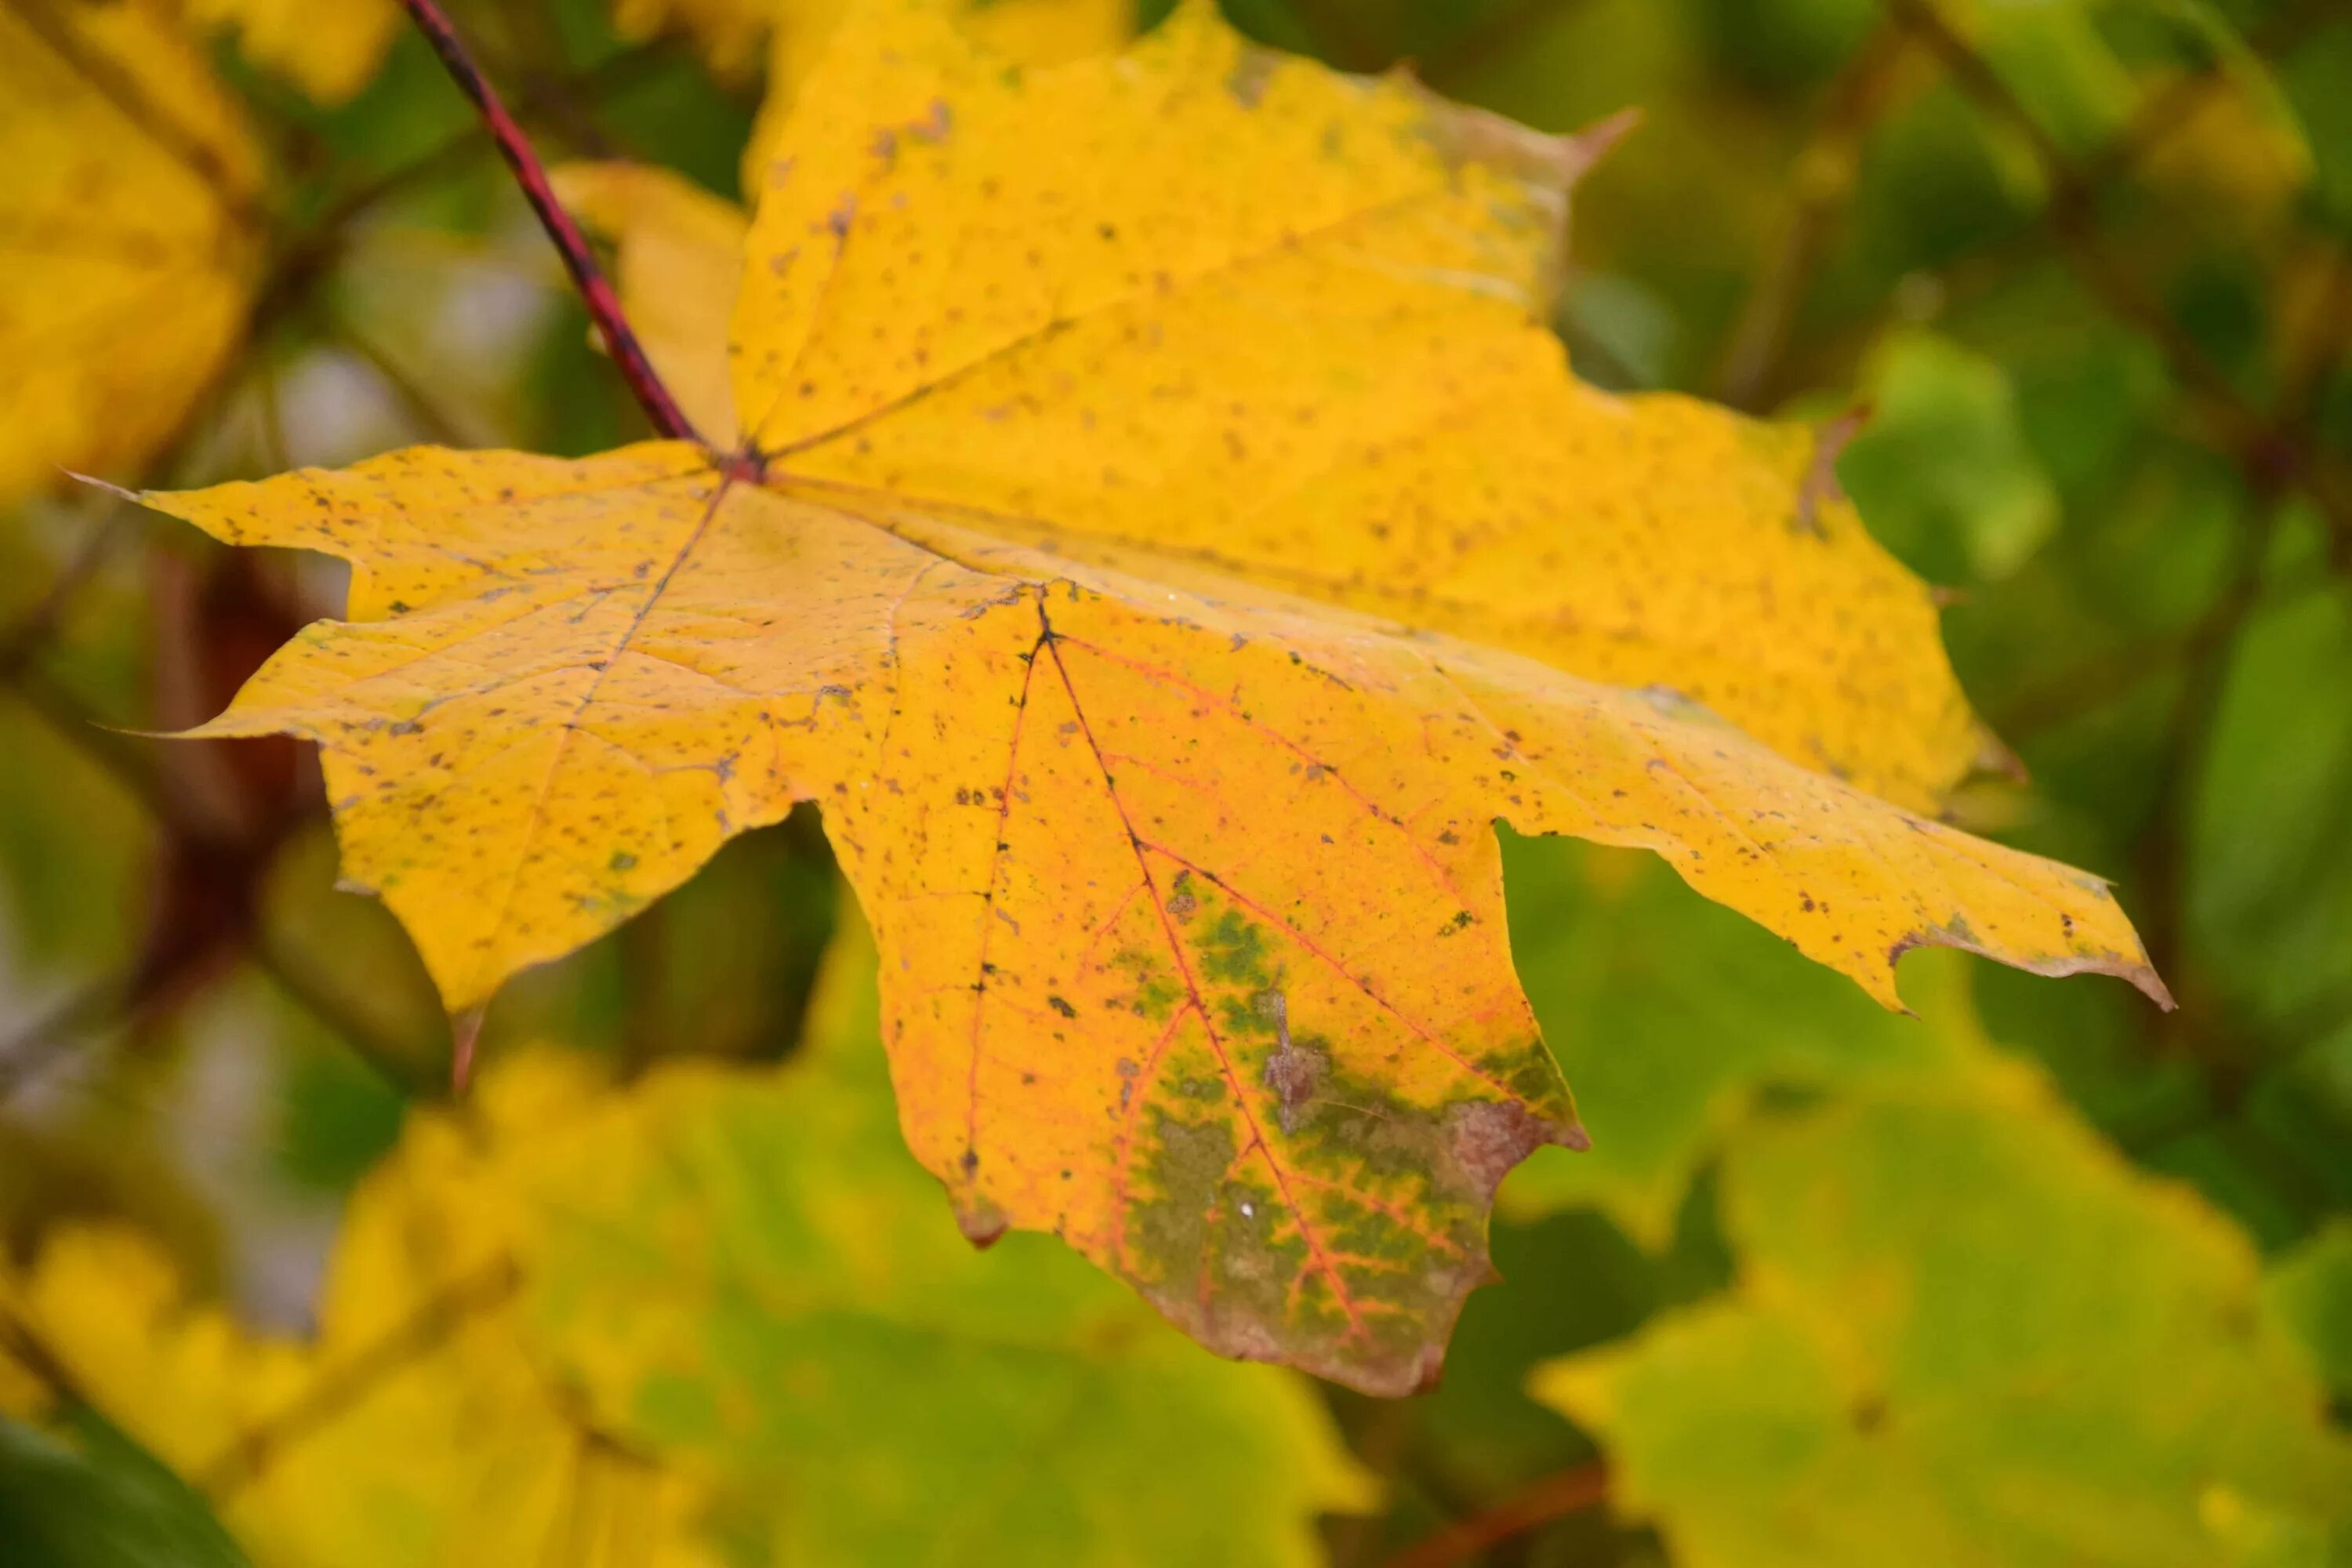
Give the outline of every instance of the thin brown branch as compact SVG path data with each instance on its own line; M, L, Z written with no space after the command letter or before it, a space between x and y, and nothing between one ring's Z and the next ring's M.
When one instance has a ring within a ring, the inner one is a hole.
M405 163L377 174L337 197L314 226L320 234L338 231L375 207L413 187L462 169L468 161L497 145L488 126L478 121ZM666 63L676 51L672 39L657 38L617 53L583 72L564 87L568 93L595 98L633 87L645 79L649 69ZM543 119L528 100L521 108L523 120Z
M613 360L656 432L668 438L701 440L658 375L627 321L616 294L604 275L583 232L556 198L545 171L525 134L483 75L436 0L402 0L405 9L430 43L454 81L479 112L522 192L557 250Z
M2020 133L2033 154L2051 192L2046 220L2063 255L2097 302L2118 320L2146 334L2162 353L2173 375L2215 428L2219 445L2257 489L2283 482L2301 489L2327 518L2341 544L2352 537L2352 489L2326 464L2309 438L2257 408L2107 247L2097 223L2097 190L1985 58L1954 29L1930 0L1885 0L1894 19L1936 53L1959 89Z
M113 778L168 831L198 839L221 830L194 812L142 760L123 734L108 727L36 667L0 672L0 679L58 733ZM247 955L284 994L346 1042L354 1054L400 1092L415 1097L427 1091L427 1080L407 1065L415 1057L406 1046L353 1011L265 925L254 934ZM5 1097L7 1075L0 1072L0 1097Z
M64 1361L35 1327L4 1299L0 1297L0 1352L30 1374L58 1405L89 1407L89 1401Z
M467 437L458 422L385 348L345 316L336 315L327 322L327 337L363 360L423 437L444 446L461 447L478 444Z
M1508 1497L1485 1511L1456 1521L1392 1557L1387 1568L1445 1568L1470 1561L1500 1543L1530 1530L1596 1507L1606 1500L1609 1482L1605 1468L1596 1461L1557 1472Z
M1828 249L1832 232L1853 193L1864 142L1888 101L1897 71L1910 41L1901 26L1884 24L1859 46L1832 83L1812 132L1796 159L1790 185L1796 195L1775 253L1760 271L1731 334L1718 382L1718 395L1725 402L1751 410L1769 401L1770 386L1784 350L1790 327Z
M494 1310L515 1295L522 1278L513 1258L501 1255L488 1265L456 1279L425 1300L406 1319L311 1384L294 1403L239 1435L218 1457L191 1471L192 1484L211 1500L221 1502L260 1479L278 1454L351 1411L389 1378L430 1355L479 1314Z
M61 1058L75 1042L118 1014L128 1012L136 1005L138 985L134 973L108 974L77 991L0 1046L0 1105L5 1105Z

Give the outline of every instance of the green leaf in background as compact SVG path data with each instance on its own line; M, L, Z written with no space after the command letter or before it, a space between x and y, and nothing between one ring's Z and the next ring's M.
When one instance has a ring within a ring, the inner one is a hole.
M983 1255L961 1237L898 1134L878 1029L874 947L858 926L837 942L804 1048L781 1069L669 1063L621 1089L596 1085L578 1053L523 1052L486 1075L463 1111L411 1114L398 1150L356 1191L309 1342L253 1336L215 1308L193 1304L155 1247L125 1227L58 1229L32 1268L0 1276L0 1395L18 1342L204 1492L262 1568L496 1568L537 1562L612 1568L714 1568L718 1564L1307 1564L1318 1560L1316 1517L1376 1500L1307 1383L1293 1373L1218 1360L1184 1339L1143 1301L1046 1237L1013 1237Z
M2309 1359L2264 1309L2257 1261L2242 1236L2180 1189L2134 1174L2022 1068L1982 1074L1976 1085L1860 1095L1813 1112L1761 1118L1730 1142L1722 1180L1727 1230L1741 1259L1740 1283L1728 1297L1656 1321L1630 1343L1555 1363L1538 1373L1535 1391L1601 1435L1617 1481L1612 1506L1657 1523L1683 1568L2024 1568L2323 1564L2352 1547L2352 1446L2326 1427Z
M1370 1501L1306 1382L1287 1373L1218 1361L1181 1338L1138 1299L1049 1237L1017 1235L980 1254L942 1216L936 1182L915 1164L899 1138L878 1031L874 952L861 927L836 943L802 1058L770 1079L684 1066L652 1078L531 1172L537 1212L527 1313L534 1341L618 1438L716 1477L725 1520L744 1561L804 1563L1280 1564L1314 1562L1313 1515Z
M2352 78L2352 17L2338 17L2330 25L2319 28L2280 67L2280 86L2304 128L2315 167L2314 205L2338 234L2352 234L2352 94L2346 93L2345 83Z
M1870 520L1874 535L1930 580L1950 583L1999 580L2011 574L2050 536L2059 521L2059 495L2038 463L2020 421L2016 396L2001 364L1951 340L1920 329L1894 332L1880 342L1864 369L1862 385L1874 413L1839 461L1839 478Z
M76 1419L71 1440L0 1416L0 1559L13 1568L247 1568L247 1561L196 1498L178 1479L100 1420Z
M2305 594L2254 619L2238 645L2210 735L2189 848L2191 858L2189 915L2230 989L2274 1019L2334 1003L2338 1014L2352 1010L2352 859L2342 852L2352 840L2352 599L2340 593Z
M1766 1087L1823 1089L1857 1081L1948 1073L1975 1033L1960 955L1926 951L1906 961L1904 988L1925 1018L1888 1014L1844 978L1806 963L1783 942L1738 914L1702 900L1651 854L1504 835L1514 959L1548 1041L1579 1089L1593 1146L1589 1152L1542 1151L1508 1178L1499 1199L1503 1213L1518 1219L1576 1206L1598 1207L1649 1251L1664 1250L1693 1178Z
M2126 121L2138 92L2131 74L2099 30L2096 4L2082 0L1982 0L1958 4L1941 0L1940 8L1957 18L1959 28L1972 34L1985 58L2057 145L2078 156L2105 146Z
M2322 1374L2338 1402L2352 1402L2352 1222L2340 1219L2305 1242L2272 1268L2266 1286L2273 1310L2310 1348Z

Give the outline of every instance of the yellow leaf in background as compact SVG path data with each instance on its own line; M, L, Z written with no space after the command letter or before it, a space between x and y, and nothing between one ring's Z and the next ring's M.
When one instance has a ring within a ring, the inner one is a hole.
M2215 74L2184 87L2178 78L2165 78L2143 91L2175 95L2185 101L2180 115L2147 150L2140 177L2171 201L2167 212L2237 233L2259 232L2286 216L2313 178L2314 158L2303 132L2259 63Z
M716 1513L772 1518L753 1560L799 1563L954 1563L1296 1565L1322 1563L1315 1516L1366 1510L1374 1493L1312 1389L1278 1369L1218 1363L1155 1319L1146 1307L1048 1237L1026 1236L978 1254L934 1217L939 1188L908 1157L897 1130L878 1026L873 944L853 919L829 952L801 1050L782 1070L755 1075L681 1063L589 1110L577 1138L539 1140L521 1182L537 1204L526 1311L545 1364L579 1388L597 1422L635 1450L694 1463L715 1480Z
M771 90L788 100L824 47L830 33L854 0L614 0L615 27L624 37L643 39L672 27L692 36L713 69L724 75L742 74L760 59L764 43ZM1034 65L1055 64L1116 48L1133 36L1136 0L926 0L939 13L961 16L981 40L1014 60Z
M258 151L239 109L215 80L200 49L149 4L64 0L13 0L0 14L0 507L59 481L62 468L127 479L171 437L224 367L242 327L260 264Z
M724 340L726 313L738 290L748 221L739 207L709 195L684 177L658 167L615 163L562 165L551 174L559 198L585 227L617 241L617 284L627 300L631 324L678 405L704 438L724 448L739 441Z
M773 27L800 26L803 13L814 12L828 26L844 0L614 0L614 28L623 37L642 41L671 28L688 33L713 70L729 76L745 73L760 59L761 46Z
M257 66L289 79L320 103L335 104L347 100L373 77L403 17L395 0L337 0L324 6L314 0L183 0L189 18L202 26L235 29L241 51Z
M217 1307L187 1305L159 1251L127 1229L66 1229L50 1237L34 1270L0 1282L0 1324L13 1318L58 1362L79 1393L202 1492L261 1568L495 1568L539 1561L632 1568L716 1568L694 1527L703 1493L687 1473L620 1452L584 1424L572 1398L533 1364L514 1309L517 1197L498 1184L475 1135L445 1122L420 1121L395 1163L378 1173L354 1200L329 1279L316 1340L307 1345L248 1334ZM576 1080L550 1094L545 1068L498 1085L497 1099L576 1109L586 1091Z
M1249 48L1201 6L1123 59L1011 76L920 5L861 12L804 100L752 231L734 324L734 386L762 472L668 442L574 462L416 448L352 468L149 500L228 542L325 550L355 565L349 621L310 627L205 732L294 731L320 741L350 877L402 915L453 1009L483 1003L515 969L570 951L682 880L726 837L814 798L881 942L886 1026L908 1142L950 1187L969 1234L1053 1229L1208 1344L1396 1394L1430 1377L1462 1297L1486 1276L1485 1218L1495 1183L1532 1147L1582 1136L1511 969L1493 822L1657 851L1689 882L1895 1003L1895 961L1918 943L1956 945L2045 973L2116 973L2161 996L2127 923L2095 878L1962 836L1832 774L1925 804L1974 744L1923 590L1879 551L1824 480L1815 441L1676 398L1624 403L1578 386L1538 318L1566 191L1587 149Z
M244 1334L215 1309L185 1307L157 1254L126 1232L63 1231L23 1275L0 1274L0 1332L20 1323L75 1384L210 1499L261 1568L542 1563L697 1568L723 1560L825 1564L950 1562L1304 1564L1318 1561L1315 1515L1369 1506L1370 1490L1311 1390L1286 1373L1210 1362L1127 1293L1044 1237L980 1256L943 1226L923 1226L938 1189L908 1158L895 1130L877 1023L872 944L854 927L835 948L802 1052L773 1072L674 1065L619 1091L591 1083L579 1058L536 1052L499 1064L464 1115L415 1115L396 1154L358 1190L331 1266L315 1344L299 1346Z

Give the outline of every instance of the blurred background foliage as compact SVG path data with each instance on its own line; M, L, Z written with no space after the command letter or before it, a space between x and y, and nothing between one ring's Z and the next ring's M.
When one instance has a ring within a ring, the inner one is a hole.
M1355 71L1406 63L1441 91L1559 131L1636 106L1643 123L1581 188L1559 326L1580 374L1612 388L1682 390L1789 418L1861 418L1839 472L1885 543L1950 596L1945 629L1965 685L2019 763L1956 803L1968 826L2113 876L2182 1006L2162 1016L2115 983L2042 980L1935 952L1907 962L1904 1019L1636 858L1551 841L1506 843L1516 958L1596 1139L1590 1155L1547 1151L1506 1188L1494 1250L1507 1281L1472 1299L1439 1393L1384 1405L1207 1359L1038 1237L970 1256L887 1126L856 930L813 818L740 838L691 884L593 949L514 984L483 1026L484 1090L451 1106L448 1028L390 919L333 887L333 847L311 762L288 742L160 743L139 733L197 721L340 587L318 561L239 557L88 489L12 499L0 531L0 1557L24 1563L1171 1561L1567 1564L2290 1563L2352 1560L2344 1419L2352 1406L2352 13L2335 0L1228 0L1245 31ZM428 440L584 454L641 428L485 139L418 41L394 31L303 50L299 6L211 49L261 130L280 195L249 342L131 484L244 477ZM740 5L486 0L453 8L550 154L658 161L729 196L762 84ZM1052 30L1051 0L1005 0L1004 29ZM467 1261L521 1256L522 1283Z

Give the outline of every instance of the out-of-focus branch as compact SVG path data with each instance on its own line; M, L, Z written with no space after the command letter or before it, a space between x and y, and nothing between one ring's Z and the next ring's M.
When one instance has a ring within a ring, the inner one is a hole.
M2096 221L2096 189L1983 56L1955 30L1930 0L1885 0L1895 21L1936 53L1959 89L2019 132L2034 155L2051 191L2046 221L2068 263L2104 309L2143 333L2159 349L2174 376L2218 433L2219 444L2258 490L2289 484L2304 492L2325 515L2335 531L2339 551L2352 550L2352 488L2329 466L2308 435L2256 408L2108 248Z
M0 671L0 683L13 689L56 732L101 768L170 832L204 842L222 833L222 826L205 819L140 759L133 746L34 666ZM247 943L247 953L288 997L347 1043L357 1056L397 1090L411 1097L426 1091L425 1080L409 1066L415 1054L353 1010L265 924L257 922ZM24 1055L40 1058L32 1071L75 1037L104 1026L154 989L135 973L98 982L5 1049L10 1062ZM0 1063L0 1101L29 1074L20 1067Z
M424 437L442 445L458 448L479 444L468 438L454 416L377 341L345 316L336 315L325 324L328 337L364 361Z
M1445 1568L1472 1560L1498 1544L1529 1530L1601 1505L1608 1498L1608 1475L1603 1466L1594 1461L1555 1473L1514 1494L1483 1512L1460 1520L1392 1557L1386 1568Z
M1882 26L1856 49L1833 82L1806 144L1795 159L1791 184L1796 196L1777 247L1757 279L1730 337L1718 381L1718 395L1727 403L1753 411L1771 402L1771 383L1785 347L1789 328L1828 248L1832 231L1853 195L1864 141L1885 107L1909 39L1903 26L1891 23Z
M110 498L104 519L88 532L38 600L7 626L0 629L0 683L34 658L55 632L78 592L97 574L125 533L127 504Z
M260 1478L279 1453L352 1409L384 1381L432 1353L478 1314L493 1310L512 1297L520 1285L520 1271L512 1258L502 1255L487 1266L451 1282L427 1299L407 1318L306 1390L302 1397L265 1422L244 1432L216 1458L193 1471L191 1478L197 1489L215 1502L223 1501Z
M333 200L315 226L321 233L336 233L367 212L407 190L463 168L470 160L497 144L487 124L478 121L409 161L376 175ZM561 91L566 103L574 96L595 98L633 86L645 78L650 68L665 63L676 48L669 39L658 38L615 54L566 83L551 83L543 90L550 95ZM523 119L545 119L539 104L553 100L527 97L522 107Z
M0 1298L0 1353L5 1353L39 1383L51 1399L64 1405L88 1406L89 1400L64 1362L37 1331Z
M2082 175L2095 188L2128 174L2179 131L2194 121L2201 100L2225 79L2218 59L2201 68L2186 71L2149 95L2135 110L2124 130L2081 165ZM2244 44L2258 58L2274 58L2289 51L2331 16L2336 0L2301 0L2273 12L2245 36Z
M523 193L557 250L602 337L610 356L657 433L675 439L700 439L652 365L582 231L556 198L545 171L524 132L480 71L449 20L434 0L402 0L410 16L427 38L458 88L476 107Z

